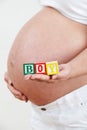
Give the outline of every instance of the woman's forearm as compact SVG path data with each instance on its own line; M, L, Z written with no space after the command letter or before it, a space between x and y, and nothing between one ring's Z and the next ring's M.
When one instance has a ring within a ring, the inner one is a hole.
M87 48L84 50L72 60L68 63L71 67L71 69L70 78L71 78L82 75L87 74Z

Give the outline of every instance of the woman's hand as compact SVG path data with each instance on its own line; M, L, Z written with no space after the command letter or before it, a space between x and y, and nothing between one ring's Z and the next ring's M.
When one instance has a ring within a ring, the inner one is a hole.
M30 74L25 76L25 80L35 80L39 82L44 82L51 83L55 82L52 80L52 76L50 76L43 74Z
M71 68L69 64L63 64L59 65L59 74L57 75L52 75L50 76L42 74L31 74L33 75L29 74L31 75L26 75L25 78L25 80L30 80L28 79L32 80L36 80L40 82L54 83L56 79L57 80L68 80L70 77Z
M15 88L8 75L6 71L4 78L4 79L7 84L8 88L15 97L23 101L27 102L28 100L26 96Z
M68 80L70 77L71 72L71 68L70 64L63 64L59 65L59 74L57 75L53 75L52 78L54 80Z

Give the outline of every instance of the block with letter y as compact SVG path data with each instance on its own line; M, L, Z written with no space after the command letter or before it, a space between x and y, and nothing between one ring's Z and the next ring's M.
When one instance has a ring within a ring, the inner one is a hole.
M52 75L60 73L59 72L58 66L58 62L57 61L54 61L50 62L46 62L46 67L47 75Z

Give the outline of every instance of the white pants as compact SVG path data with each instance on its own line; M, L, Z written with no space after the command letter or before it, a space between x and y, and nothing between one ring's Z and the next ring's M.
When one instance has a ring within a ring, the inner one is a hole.
M84 86L70 93L55 101L49 104L42 106L38 106L34 104L31 103L33 111L31 121L31 130L87 130L87 85Z

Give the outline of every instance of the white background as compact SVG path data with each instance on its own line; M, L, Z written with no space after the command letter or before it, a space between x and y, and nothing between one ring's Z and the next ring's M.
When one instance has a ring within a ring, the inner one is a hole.
M6 66L8 54L11 46L17 34L23 25L33 16L41 9L40 4L38 0L0 0L0 130L30 130L29 127L30 110L30 105L29 103L25 103L16 99L10 92L7 87L3 79L4 75L4 73L6 70Z

